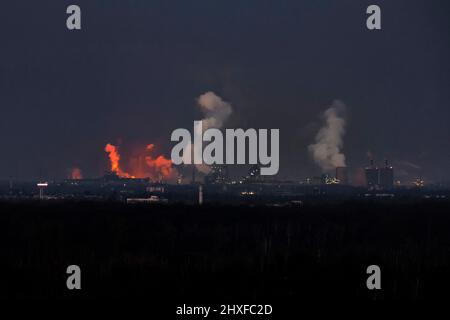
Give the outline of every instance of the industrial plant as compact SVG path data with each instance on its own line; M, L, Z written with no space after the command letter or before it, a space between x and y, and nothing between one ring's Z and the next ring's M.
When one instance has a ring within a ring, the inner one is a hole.
M11 180L0 184L0 200L49 200L117 201L132 204L185 204L190 205L219 204L292 206L310 202L316 202L387 197L395 197L448 198L450 189L441 185L427 185L423 179L416 179L406 186L394 182L394 169L386 159L383 166L377 166L371 158L369 165L364 168L364 185L355 182L350 168L342 166L335 168L335 174L324 173L320 176L309 177L303 180L278 180L272 177L260 175L260 165L251 165L246 175L236 178L231 177L228 165L213 165L208 168L207 173L201 172L194 166L186 166L170 167L170 174L177 173L174 182L165 179L168 175L152 175L159 178L147 177L143 178L124 174L117 163L113 161L111 169L102 176L97 178L72 177L59 181L19 181Z

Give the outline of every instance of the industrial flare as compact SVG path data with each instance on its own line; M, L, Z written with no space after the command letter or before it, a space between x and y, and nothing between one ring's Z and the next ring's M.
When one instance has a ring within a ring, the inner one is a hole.
M155 145L151 144L147 145L144 150L140 151L138 155L130 158L128 162L127 171L121 168L121 157L117 147L111 144L107 144L104 151L108 153L110 161L111 171L115 173L120 177L125 178L149 178L153 180L164 180L176 178L176 174L175 170L172 166L172 160L165 158L163 155L153 156Z

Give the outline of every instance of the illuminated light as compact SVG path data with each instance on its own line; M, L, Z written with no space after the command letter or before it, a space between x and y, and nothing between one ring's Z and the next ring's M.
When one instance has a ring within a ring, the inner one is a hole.
M331 178L327 177L325 180L325 184L329 185L334 184L339 184L340 182L340 180L336 178Z

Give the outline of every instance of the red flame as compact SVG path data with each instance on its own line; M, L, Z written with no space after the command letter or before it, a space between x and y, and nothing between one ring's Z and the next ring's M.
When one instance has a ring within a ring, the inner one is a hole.
M121 156L120 155L117 147L111 144L106 144L105 150L109 155L111 166L111 171L124 178L150 178L153 180L174 179L176 174L175 170L172 166L172 161L166 158L162 155L155 157L151 154L154 152L154 144L147 145L144 152L140 152L138 156L132 157L128 163L129 173L123 170L120 165Z

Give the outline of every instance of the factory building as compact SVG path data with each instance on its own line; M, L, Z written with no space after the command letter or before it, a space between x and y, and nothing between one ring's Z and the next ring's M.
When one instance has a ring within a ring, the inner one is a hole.
M372 160L370 160L370 166L366 167L365 170L366 184L369 189L374 189L378 188L379 174L379 169L374 165L374 161Z
M375 166L373 160L370 161L370 166L365 168L366 184L369 189L377 189L388 190L393 188L394 184L394 172L393 167L389 165L387 160L385 160L385 166L380 168Z
M393 167L389 165L387 160L385 160L385 165L384 167L379 169L379 185L381 189L386 190L392 189L394 184L394 176Z

